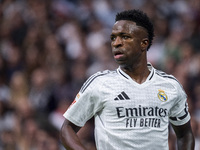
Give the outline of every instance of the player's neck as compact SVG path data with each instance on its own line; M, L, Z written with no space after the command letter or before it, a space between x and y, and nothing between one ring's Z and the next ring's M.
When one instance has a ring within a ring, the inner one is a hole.
M134 81L140 84L141 84L146 81L147 78L150 73L150 72L147 66L147 63L141 63L143 64L138 64L127 67L128 66L124 67L120 67L123 71L129 75Z

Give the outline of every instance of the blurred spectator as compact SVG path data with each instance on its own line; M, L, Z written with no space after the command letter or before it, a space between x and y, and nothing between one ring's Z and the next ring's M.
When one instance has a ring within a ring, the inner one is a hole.
M3 150L17 150L17 144L15 135L13 131L11 130L5 130L1 133L0 140L1 143L0 144L0 149Z
M31 86L29 94L29 97L30 103L34 110L35 110L42 115L42 114L45 115L54 109L56 105L56 103L52 93L52 89L50 86L48 78L48 75L45 69L41 68L36 68L33 72L31 77L31 81L30 86Z
M25 97L27 97L29 92L29 87L28 82L24 73L19 71L17 72L16 70L13 75L11 79L9 84L11 96L10 99L10 104L13 106L18 105L16 104Z
M70 101L63 100L59 101L57 108L49 114L49 120L52 125L58 130L60 130L61 127L64 120L63 115L63 114L66 110L66 106L68 109L69 105L70 107L71 101Z

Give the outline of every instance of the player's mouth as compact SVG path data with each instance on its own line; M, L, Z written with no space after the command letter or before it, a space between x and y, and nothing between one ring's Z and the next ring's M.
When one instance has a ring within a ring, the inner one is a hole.
M116 60L119 59L124 56L124 53L120 52L122 51L117 51L115 52L114 53L114 57Z

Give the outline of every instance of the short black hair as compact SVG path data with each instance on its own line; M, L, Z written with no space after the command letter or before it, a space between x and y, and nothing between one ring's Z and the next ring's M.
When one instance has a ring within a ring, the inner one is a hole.
M125 20L132 21L136 23L136 25L140 26L146 29L148 33L149 43L149 45L147 49L148 50L152 44L152 43L154 36L154 27L152 23L146 13L145 13L140 10L132 9L134 10L127 10L117 13L115 20L115 22L119 21L120 20Z

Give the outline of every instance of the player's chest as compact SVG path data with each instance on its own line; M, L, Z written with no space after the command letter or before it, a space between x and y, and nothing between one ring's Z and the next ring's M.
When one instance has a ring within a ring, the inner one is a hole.
M106 108L110 110L120 108L141 108L147 111L146 107L163 108L159 111L162 111L162 109L166 109L169 110L172 106L174 103L175 98L176 100L176 92L171 89L161 85L162 84L150 84L146 86L136 86L132 84L118 84L114 85L110 84L107 84L101 91L102 96L102 100L104 104L104 108Z
M171 89L161 85L157 84L152 84L148 86L139 87L131 84L126 84L126 86L112 86L108 84L106 88L106 85L102 91L102 99L104 108L101 113L104 117L106 123L111 129L114 122L117 127L124 127L125 129L132 128L139 128L148 127L146 128L152 127L159 128L167 124L168 120L168 114L170 110L174 104L174 101L176 97L176 93Z

